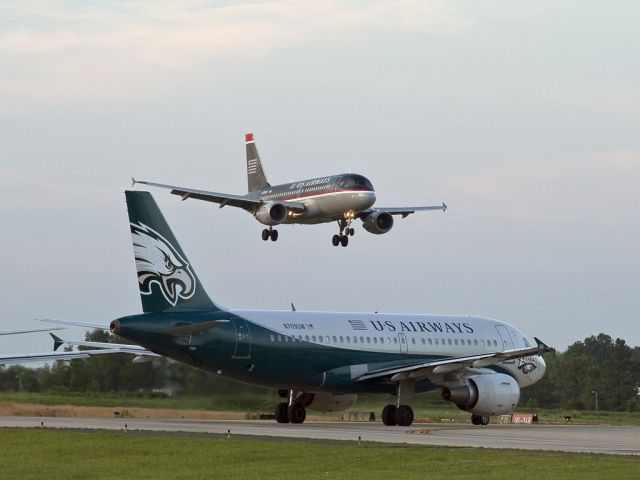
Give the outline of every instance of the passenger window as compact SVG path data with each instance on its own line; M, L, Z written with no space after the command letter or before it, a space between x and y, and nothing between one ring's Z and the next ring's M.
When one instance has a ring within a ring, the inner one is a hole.
M394 344L397 344L398 342L398 341L397 337L394 337L393 340Z
M478 340L476 339L474 339L474 345L477 346L478 346Z
M350 343L350 337L348 336L344 337L346 338L346 342L349 343Z
M282 340L282 339L281 335L277 335L278 342L281 342Z
M433 343L431 338L428 339L428 344L431 345L433 344L431 343Z
M450 345L451 347L452 343L452 341L449 337L448 341L448 345Z
M439 343L437 337L434 341L435 345L438 345Z
M344 343L344 339L343 336L340 336L339 339L340 339L340 343Z
M377 341L377 337L373 337L373 341L375 345L376 344L379 343Z
M309 336L307 335L305 335L305 341L309 342Z
M362 336L359 338L360 342L360 343L364 343L364 340Z
M316 340L316 338L314 334L312 337L311 336L313 342L317 341Z
M456 339L455 338L454 342L457 347L458 344L458 340Z
M337 343L337 339L336 336L331 337L333 338L333 343Z
M271 342L274 342L275 340L275 338L273 334L271 334L270 337Z
M371 338L369 337L367 337L367 344L370 344L371 342Z

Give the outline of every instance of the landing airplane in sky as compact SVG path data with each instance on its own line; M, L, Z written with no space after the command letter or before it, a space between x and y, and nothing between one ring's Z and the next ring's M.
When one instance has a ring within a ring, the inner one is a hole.
M535 345L518 329L500 321L473 316L439 315L243 310L232 310L220 307L210 299L149 192L126 191L126 198L143 313L119 318L110 323L110 331L139 345L147 352L152 352L237 381L277 389L283 399L274 410L279 423L303 423L307 409L322 411L340 411L352 405L360 393L395 394L398 401L385 407L382 413L383 424L408 426L413 422L413 411L406 401L415 393L441 389L443 398L471 413L473 424L488 424L490 416L511 413L517 405L521 389L540 380L545 372L543 354L551 349L535 338ZM55 320L56 323L101 327L93 324ZM231 272L218 272L226 276Z
M364 230L374 234L383 234L390 231L394 224L393 215L400 215L404 218L417 211L430 210L446 210L447 204L431 206L396 208L373 208L376 196L373 186L367 178L359 174L347 173L299 181L273 186L268 182L257 150L253 134L249 133L245 135L247 163L248 195L238 195L213 192L132 179L133 184L139 183L151 186L170 189L172 194L181 196L183 200L190 198L218 203L221 208L227 205L242 208L254 215L257 220L268 227L262 231L262 239L276 241L279 233L273 227L279 224L313 224L337 221L339 228L339 233L332 236L332 245L347 247L350 236L354 236L355 230L350 226L357 217L362 220Z

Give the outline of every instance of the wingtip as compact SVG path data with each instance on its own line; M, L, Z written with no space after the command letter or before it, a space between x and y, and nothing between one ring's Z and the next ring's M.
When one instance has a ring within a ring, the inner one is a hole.
M131 177L131 186L134 187L136 183L138 183L136 179L133 177Z
M442 203L443 211L443 212L447 212L446 211L448 207L446 203L444 202Z
M538 355L541 356L545 353L552 352L556 351L555 350L554 348L547 345L537 337L533 337L536 342L538 347Z
M245 134L245 142L252 142L254 141L254 137L253 133L249 132L250 133Z

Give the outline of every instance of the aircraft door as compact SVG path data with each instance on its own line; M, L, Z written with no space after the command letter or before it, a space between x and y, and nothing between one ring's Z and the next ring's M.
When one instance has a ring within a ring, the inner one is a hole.
M513 342L505 326L497 325L495 327L498 332L502 342L502 351L509 350L514 348Z
M233 359L247 359L251 358L251 335L248 324L245 319L237 317L232 317L232 322L235 329L236 339L236 345L234 353L232 356Z
M398 337L400 350L401 353L407 353L408 351L408 344L406 336L404 333L398 333Z

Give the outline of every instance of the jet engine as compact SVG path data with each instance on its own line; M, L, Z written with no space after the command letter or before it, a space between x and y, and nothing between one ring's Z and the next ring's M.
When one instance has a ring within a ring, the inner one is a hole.
M313 400L306 406L310 409L321 412L328 412L341 411L347 409L355 403L357 399L357 395L353 394L340 394L320 393L310 394L313 395Z
M254 215L256 219L263 224L271 226L282 223L287 218L287 208L283 204L271 202L261 205Z
M518 383L514 378L508 375L499 373L491 373L493 374L477 375L466 378L463 383L445 387L442 392L442 397L446 400L455 403L460 409L470 412L475 415L486 416L491 416L507 414L513 412L519 400L520 390Z
M392 215L387 212L374 212L367 216L363 221L363 228L370 233L375 234L382 234L386 233L392 229L394 222Z

